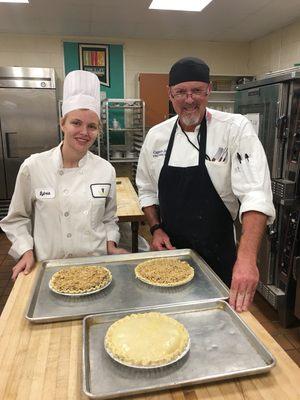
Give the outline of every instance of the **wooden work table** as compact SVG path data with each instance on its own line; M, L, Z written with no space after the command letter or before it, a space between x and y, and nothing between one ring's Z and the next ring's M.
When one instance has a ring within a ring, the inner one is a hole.
M82 390L82 321L59 322L37 325L31 323L25 319L27 304L38 268L27 276L20 274L14 286L0 319L0 399L7 400L19 399L24 400L51 400L55 399L67 400L87 399ZM300 370L284 351L249 312L241 314L244 320L262 341L277 359L277 365L267 374L187 387L180 389L163 391L146 395L133 396L132 399L179 400L204 400L208 399L221 400L293 400L300 399Z
M145 216L141 209L140 209L137 195L128 177L117 177L116 180L117 204L117 215L120 222L131 222L132 238L132 252L138 252L138 234L139 222L145 220Z

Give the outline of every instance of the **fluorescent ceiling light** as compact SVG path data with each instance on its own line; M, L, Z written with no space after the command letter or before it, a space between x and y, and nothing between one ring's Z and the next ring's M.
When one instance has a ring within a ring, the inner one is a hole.
M29 3L29 0L0 0L1 3Z
M180 11L194 11L199 12L203 10L212 0L152 0L152 2L149 7L149 9L175 10Z

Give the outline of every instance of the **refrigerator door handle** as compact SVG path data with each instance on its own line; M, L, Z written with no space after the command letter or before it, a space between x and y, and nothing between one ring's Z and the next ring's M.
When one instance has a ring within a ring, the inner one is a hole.
M15 155L13 155L13 152L10 145L10 135L16 135L19 133L17 132L5 132L3 136L4 140L3 146L4 152L5 159L6 158L19 158Z

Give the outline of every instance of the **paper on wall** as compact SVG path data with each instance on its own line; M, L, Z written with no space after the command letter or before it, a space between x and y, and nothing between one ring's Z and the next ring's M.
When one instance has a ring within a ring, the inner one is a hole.
M259 117L260 117L259 113L248 113L243 115L251 122L254 129L257 135L259 134Z

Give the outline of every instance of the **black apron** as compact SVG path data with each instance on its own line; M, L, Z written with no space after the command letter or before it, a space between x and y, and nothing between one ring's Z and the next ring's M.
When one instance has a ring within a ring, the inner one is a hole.
M174 141L177 125L177 120L173 128L165 157L164 164L161 170L158 183L158 191L161 221L164 231L169 235L171 244L177 248L190 248L198 252L201 256L226 284L230 286L232 274L232 269L236 259L236 248L234 238L233 221L231 215L213 185L205 165L207 127L205 116L201 123L198 134L199 152L199 165L188 167L176 167L168 165Z

